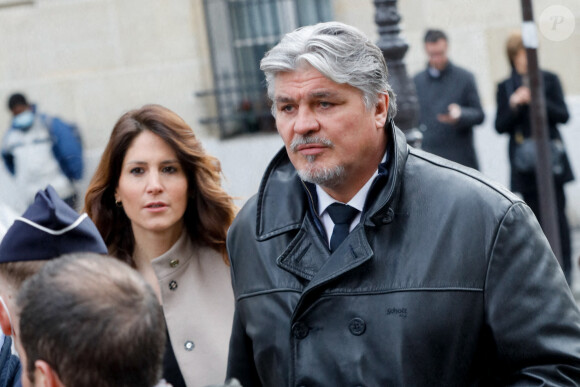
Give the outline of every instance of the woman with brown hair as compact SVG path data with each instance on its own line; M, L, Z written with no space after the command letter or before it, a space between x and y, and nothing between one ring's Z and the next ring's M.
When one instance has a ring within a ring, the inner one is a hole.
M225 379L227 355L234 305L225 241L227 231L235 215L235 206L232 199L221 187L221 169L217 159L207 154L189 126L177 114L159 105L147 105L141 108L127 112L116 123L85 197L85 210L96 225L108 247L109 253L136 268L154 289L163 307L168 333L167 349L164 361L164 378L174 386L200 386L221 382Z

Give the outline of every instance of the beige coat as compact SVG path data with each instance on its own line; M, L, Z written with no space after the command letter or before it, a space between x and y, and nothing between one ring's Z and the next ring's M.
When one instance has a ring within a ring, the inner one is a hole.
M181 372L188 387L202 386L221 383L225 380L228 350L234 309L234 301L229 268L224 262L221 254L211 248L195 246L185 232L171 249L161 256L153 260L152 264L160 286L164 312L171 343Z

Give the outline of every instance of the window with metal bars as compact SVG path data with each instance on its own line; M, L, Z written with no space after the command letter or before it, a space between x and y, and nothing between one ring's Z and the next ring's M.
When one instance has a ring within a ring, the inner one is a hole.
M266 92L264 76L259 68L259 63L266 52L278 42L284 34L298 27L332 20L332 0L204 0L204 7L211 53L214 89L196 92L199 98L215 98L217 110L215 116L203 118L199 121L203 124L218 123L221 139L243 133L275 130L274 121L270 112L270 105Z

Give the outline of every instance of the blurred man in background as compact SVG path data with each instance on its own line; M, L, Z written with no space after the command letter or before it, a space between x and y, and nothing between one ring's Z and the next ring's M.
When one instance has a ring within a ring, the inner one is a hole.
M468 71L451 63L447 55L448 47L448 39L445 33L439 30L427 30L424 39L425 50L428 57L428 64L427 69L417 74L414 78L420 107L419 111L420 123L423 134L422 149L472 168L479 169L479 165L473 141L473 126L481 124L484 120L484 116L476 86L474 76Z

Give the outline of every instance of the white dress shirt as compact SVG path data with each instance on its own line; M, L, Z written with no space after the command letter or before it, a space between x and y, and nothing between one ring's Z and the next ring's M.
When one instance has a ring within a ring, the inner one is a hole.
M356 225L360 222L361 216L367 196L373 182L378 175L378 166L377 169L371 177L365 184L348 203L343 203L334 199L318 185L316 185L316 190L318 197L318 213L326 233L328 246L330 247L330 241L334 227L334 223L327 211L328 206L336 202L349 205L350 206L357 209L359 212L350 224L349 232L353 230ZM386 160L386 153L381 162L383 164Z

